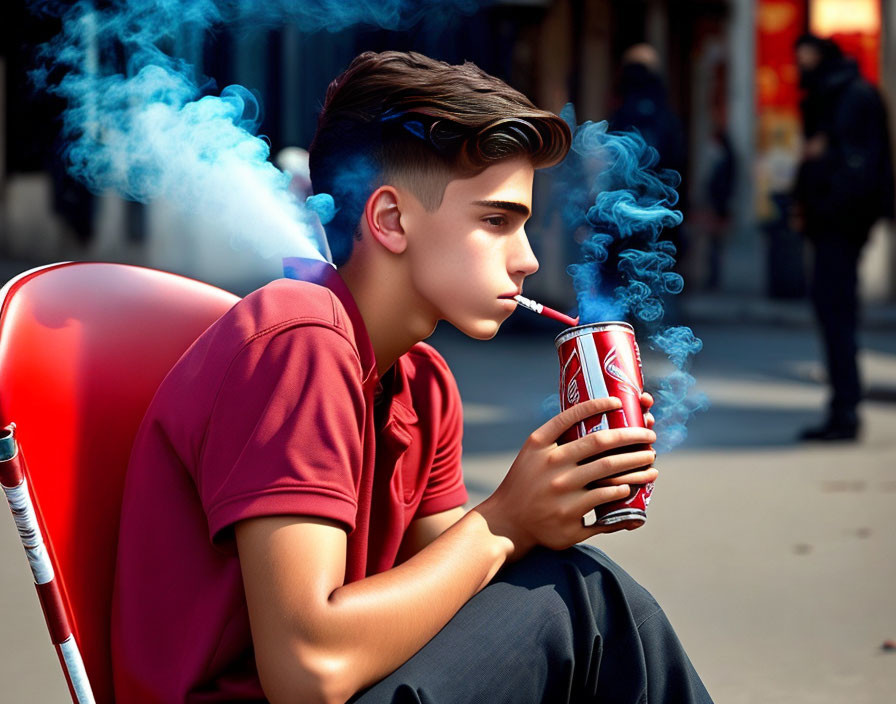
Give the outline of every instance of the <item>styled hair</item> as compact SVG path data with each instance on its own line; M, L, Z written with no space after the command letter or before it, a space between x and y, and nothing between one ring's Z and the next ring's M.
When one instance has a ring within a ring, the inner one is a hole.
M438 209L449 181L474 176L501 160L527 158L535 169L554 165L564 158L571 144L570 128L558 115L536 108L526 96L469 62L454 66L416 53L388 51L380 53L366 52L355 58L346 71L330 83L309 153L312 185L315 193L330 193L336 202L337 214L326 227L334 262L338 267L349 258L367 197L381 184L394 184L409 189L429 211Z

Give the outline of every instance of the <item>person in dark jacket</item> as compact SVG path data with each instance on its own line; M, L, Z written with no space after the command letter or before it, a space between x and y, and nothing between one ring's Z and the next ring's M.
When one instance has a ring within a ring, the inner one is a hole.
M622 55L619 79L617 87L619 104L608 119L609 129L614 132L637 132L649 146L657 150L658 161L652 168L659 172L670 170L678 174L677 192L681 198L674 206L686 215L687 203L683 196L687 191L683 179L686 173L686 147L684 127L670 105L659 53L651 44L639 43L629 47ZM687 255L688 239L683 225L665 228L660 238L675 244L677 262L684 260ZM626 238L609 245L610 260L615 261L621 250L647 246L635 240ZM616 287L627 282L621 278L615 279L612 274L606 274L605 286L608 291L615 291ZM666 304L675 305L670 299Z
M855 62L845 57L833 41L806 34L798 39L795 46L801 86L806 92L801 104L805 142L795 188L795 198L798 208L797 222L813 248L812 299L824 346L831 393L827 417L820 426L804 430L801 437L806 440L855 440L861 427L857 410L862 394L857 362L858 290L858 261L872 225L880 218L894 216L894 179L886 107L875 87L860 76Z
M685 171L686 153L684 130L680 120L669 105L666 88L661 71L661 60L659 54L651 45L641 43L628 48L623 55L621 72L618 85L620 103L609 119L609 128L613 131L624 131L637 130L648 144L657 149L659 159L656 169L673 169L683 176Z

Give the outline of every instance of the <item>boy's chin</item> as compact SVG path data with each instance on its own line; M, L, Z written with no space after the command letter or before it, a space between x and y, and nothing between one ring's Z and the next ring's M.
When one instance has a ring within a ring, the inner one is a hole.
M499 330L503 321L489 320L478 320L462 323L456 322L452 322L453 326L468 337L479 340L488 340L493 338Z

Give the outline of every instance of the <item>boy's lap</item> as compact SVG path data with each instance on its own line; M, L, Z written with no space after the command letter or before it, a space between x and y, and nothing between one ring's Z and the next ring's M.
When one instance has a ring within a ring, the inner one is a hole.
M590 546L584 545L557 552L538 548L518 562L502 570L488 586L472 598L434 638L398 670L351 701L361 704L385 702L487 701L493 704L526 702L523 692L529 692L532 703L542 701L543 688L557 686L557 679L567 680L574 656L576 631L589 622L586 632L622 618L632 630L661 610L652 596L604 553Z

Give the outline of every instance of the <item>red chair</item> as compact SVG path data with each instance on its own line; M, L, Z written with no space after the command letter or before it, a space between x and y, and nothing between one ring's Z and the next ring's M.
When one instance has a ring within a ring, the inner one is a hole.
M31 270L10 281L0 293L0 443L0 478L31 564L40 601L75 703L113 701L109 629L119 516L125 471L136 430L161 380L191 343L239 298L215 287L180 276L129 265L97 263L64 263Z

